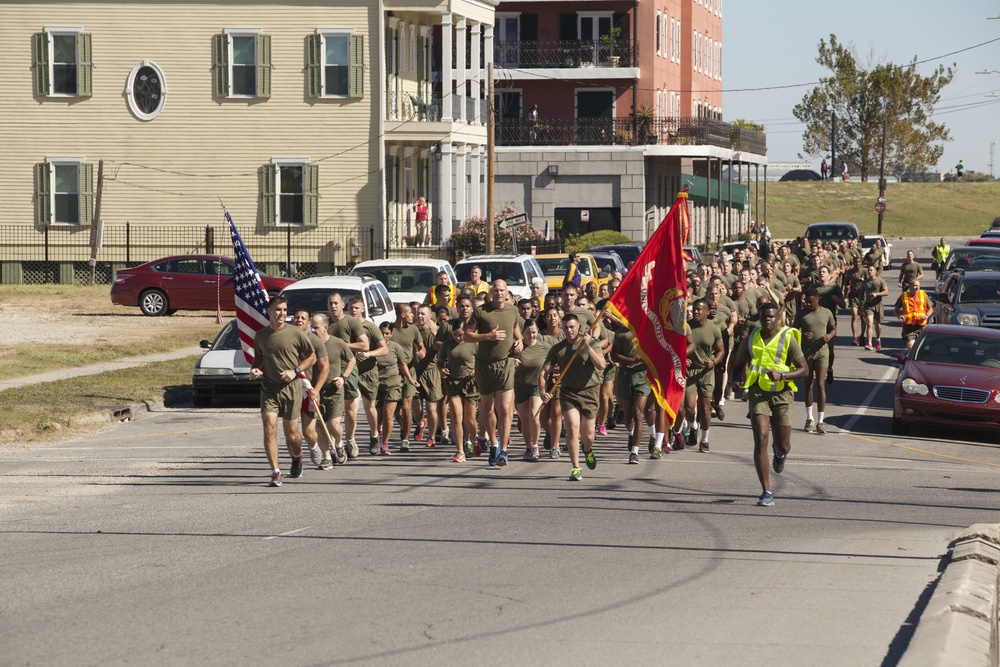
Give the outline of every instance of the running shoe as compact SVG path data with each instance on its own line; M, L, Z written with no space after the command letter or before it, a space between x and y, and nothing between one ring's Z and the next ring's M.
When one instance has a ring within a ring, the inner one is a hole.
M654 447L650 453L650 460L659 460L662 456L662 449Z
M630 452L628 459L628 464L638 464L639 462L639 458L638 453L632 452Z
M539 450L538 446L532 446L531 451L531 455L530 462L536 462L540 460Z
M380 446L378 441L374 436L371 440L369 451L371 456L375 456L379 455L380 450Z
M881 351L882 347L882 346L880 338L877 338L875 344L875 350L880 351Z
M710 450L708 441L704 441L699 444L699 452L701 452L708 453Z
M873 350L873 346L872 346L871 342L867 342L864 347L865 350Z
M787 455L782 456L778 456L775 451L772 462L772 467L775 473L779 474L783 472L785 466Z
M582 478L582 472L580 468L572 468L569 478L569 481L580 481Z
M348 459L348 454L347 449L343 443L340 443L335 449L338 464L345 464Z
M852 338L852 345L855 346L860 346L860 344L859 340L856 336Z
M807 418L804 429L805 433L809 433L813 432L815 425L815 421L811 418Z
M450 460L457 463L466 462L466 458L464 454L458 453L452 456Z
M532 448L530 445L526 445L525 451L524 453L523 460L528 462L532 461Z
M388 444L383 444L379 449L379 455L384 456L390 456L392 455L390 450L389 449Z
M408 440L402 440L399 447L399 451L402 452L408 452L410 451L410 447L409 442Z
M424 439L423 437L426 425L426 419L416 427L415 432L413 439L418 442Z
M596 433L599 435L607 435L607 429L605 425L601 423L596 429Z
M506 466L508 462L508 451L499 451L497 455L496 465L500 467Z
M822 422L818 422L820 423L817 423L815 431L817 434L824 435L826 434L825 424Z
M683 437L680 432L674 432L674 439L673 450L682 450L685 445Z
M425 446L425 447L430 448L436 447L436 443L435 439L431 438L426 441Z
M281 472L275 472L270 476L269 487L279 487L282 485L281 476Z
M353 460L358 458L359 454L359 449L355 439L347 439L347 454L348 458Z
M549 458L552 459L556 459L560 458L560 454L558 448L550 448L549 451Z
M764 491L756 503L759 506L774 507L774 502L772 492Z
M313 444L310 448L310 453L311 461L314 466L318 466L321 461L323 457L322 452L318 444Z
M320 462L317 467L318 470L330 470L333 466L333 461L329 458L322 458Z
M488 466L494 467L497 465L499 452L499 447L494 445L490 447L489 451L488 460Z
M291 466L290 471L288 477L293 479L297 478L301 476L303 467L301 457L293 457Z
M588 469L593 470L597 467L597 460L595 455L592 449L585 452L585 461Z
M611 430L617 428L617 422L616 417L613 415L608 417L605 425L607 429Z
M447 429L440 432L440 436L436 438L437 443L443 446L451 445L450 434Z
M466 441L464 444L465 455L468 457L474 456L474 449L473 443L470 441Z
M721 404L715 408L716 416L720 422L725 421L725 412Z

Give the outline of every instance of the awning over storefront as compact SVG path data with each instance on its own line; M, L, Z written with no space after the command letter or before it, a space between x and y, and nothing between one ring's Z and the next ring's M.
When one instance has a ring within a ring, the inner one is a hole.
M688 174L681 174L681 182L682 186L693 180L689 192L689 201L699 204L717 206L721 204L728 206L730 184L728 180L721 181ZM732 187L732 207L736 210L747 210L749 206L749 187L733 182ZM709 194L709 184L712 189Z

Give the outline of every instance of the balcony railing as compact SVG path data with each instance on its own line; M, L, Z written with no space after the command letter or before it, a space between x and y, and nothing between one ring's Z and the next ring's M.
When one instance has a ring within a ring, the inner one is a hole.
M386 98L387 120L434 122L440 121L442 116L442 108L440 95L433 95L429 100L415 94L403 92L389 91Z
M766 155L766 136L762 133L734 126L726 122L703 118L685 117L669 117L647 118L620 117L618 118L539 119L515 118L498 118L496 128L497 146L625 145L630 146L653 145L709 145Z
M637 55L637 44L634 40L617 39L613 40L571 40L542 42L534 41L498 41L494 43L494 58L496 67L513 69L520 68L570 68L593 67L632 67Z

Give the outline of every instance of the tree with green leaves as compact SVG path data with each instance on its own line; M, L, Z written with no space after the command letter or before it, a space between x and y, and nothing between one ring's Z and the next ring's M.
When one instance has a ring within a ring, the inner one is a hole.
M859 170L862 181L877 172L880 164L883 128L886 132L886 170L923 170L937 163L943 152L942 142L950 141L950 133L944 125L932 121L934 106L940 99L940 91L953 79L953 69L940 66L926 77L916 71L917 58L902 66L889 63L861 64L853 45L842 45L832 33L828 42L820 39L816 61L831 72L794 107L793 115L807 126L803 134L804 151L811 155L827 154L830 149L832 117L836 113L836 156Z

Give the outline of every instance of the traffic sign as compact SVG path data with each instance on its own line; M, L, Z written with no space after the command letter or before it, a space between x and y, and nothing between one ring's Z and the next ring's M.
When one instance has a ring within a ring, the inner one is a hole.
M498 223L498 228L503 231L523 225L527 223L527 215L523 213L506 218L502 220Z
M875 203L874 209L876 213L881 214L885 212L886 208L886 203L884 200L880 200Z

